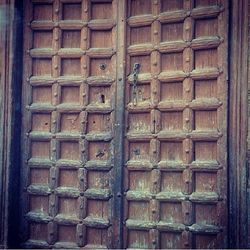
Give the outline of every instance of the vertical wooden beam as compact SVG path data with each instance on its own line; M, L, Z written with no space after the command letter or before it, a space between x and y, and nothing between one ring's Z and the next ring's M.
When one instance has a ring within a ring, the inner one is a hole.
M247 150L247 73L248 37L248 0L231 0L230 29L230 71L230 84L229 88L230 92L229 101L229 180L229 246L231 248L247 248L247 174L247 164L246 160Z

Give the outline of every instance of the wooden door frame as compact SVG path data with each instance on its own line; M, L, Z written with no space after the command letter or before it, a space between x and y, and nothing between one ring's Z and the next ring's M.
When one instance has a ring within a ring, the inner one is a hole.
M229 177L228 181L229 199L229 248L246 248L248 235L247 228L247 180L248 176L247 161L247 114L248 102L247 104L248 76L248 8L249 0L230 0L229 45L229 74L228 78L229 94L228 143L228 157ZM10 32L9 37L3 48L2 61L6 70L2 71L0 99L1 114L0 119L1 144L0 149L0 180L2 184L0 191L0 203L2 214L0 218L0 227L5 230L0 230L1 236L0 246L5 247L18 247L12 242L18 242L16 222L19 215L18 210L18 198L19 183L18 179L20 166L20 154L19 150L21 117L20 113L21 99L22 59L22 4L20 0L0 0L0 4L7 4L10 11L8 18ZM119 116L117 121L123 122L123 117ZM121 83L123 83L123 76L120 75ZM122 206L118 201L117 209ZM122 145L117 151L122 152ZM123 98L123 93L120 93L121 96L116 98ZM120 84L120 92L122 89L122 84ZM122 161L122 156L117 160ZM2 111L6 111L4 116ZM11 71L13 68L18 70Z

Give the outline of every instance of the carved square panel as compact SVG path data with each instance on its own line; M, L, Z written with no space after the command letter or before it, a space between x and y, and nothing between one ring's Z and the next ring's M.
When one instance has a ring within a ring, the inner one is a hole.
M216 5L218 4L218 0L195 0L195 7L202 7Z
M104 171L88 171L87 176L87 185L88 189L92 189L90 188L97 189L108 189L109 187L110 177L108 172Z
M50 132L51 128L51 114L41 113L34 113L32 116L32 131Z
M151 114L149 113L130 113L128 116L129 131L127 132L138 133L150 133L151 123Z
M112 30L91 30L90 33L90 44L92 48L108 48L112 47Z
M93 76L107 76L111 77L114 71L113 65L111 63L111 58L91 58L90 61L90 75Z
M211 110L207 111L208 110L204 111L196 111L194 112L195 122L195 129L198 130L215 130L218 128L217 121L217 110Z
M33 34L33 48L52 48L52 41L53 35L52 31L34 31Z
M149 231L143 230L136 230L132 229L134 230L128 230L128 240L127 242L128 246L127 246L128 248L143 249L149 249L149 243L150 239L149 235Z
M29 210L33 212L49 214L49 198L46 194L46 196L38 195L30 195L29 198Z
M161 142L160 151L160 156L162 161L174 161L181 162L183 159L183 149L182 142L177 141L171 142L173 141L163 141Z
M151 87L149 83L143 84L139 83L141 84L137 84L137 103L140 104L140 103L143 104L143 102L150 102L151 100L151 91L150 87ZM130 91L129 102L133 103L133 87L134 86L130 85Z
M177 130L182 130L183 128L183 116L182 111L172 111L170 112L161 112L161 129L164 130L172 130L170 131Z
M106 1L104 2L92 2L91 5L91 19L111 19L113 17L112 6L112 2L110 1Z
M221 243L219 244L216 234L194 234L193 236L194 248L199 249L212 249L219 248L217 247L223 243Z
M130 36L130 45L141 44L147 43L151 43L151 26L142 26L138 27L131 27Z
M48 20L52 21L53 15L53 6L54 5L45 3L43 4L34 4L33 7L33 19L37 21Z
M60 118L60 132L72 132L79 133L81 132L80 121L80 113L61 113Z
M57 241L62 242L71 242L75 243L76 241L76 226L68 225L58 225L57 228L58 226L57 232L58 230L58 234L57 237L58 235Z
M152 12L152 5L151 7L152 1L150 0L131 0L130 15L133 16L148 14L151 14Z
M129 190L138 191L150 191L151 180L151 176L150 172L144 171L129 171Z
M80 104L80 88L77 86L62 86L61 89L61 103L65 103Z
M97 142L89 142L88 145L88 159L91 160L102 160L106 161L109 160L110 156L110 143L106 142L99 141Z
M160 248L163 249L182 249L182 237L181 233L169 232L161 232L160 235Z
M184 5L183 0L161 0L161 12L163 12L174 11L183 9Z
M150 73L151 69L150 65L151 65L150 59L150 55L140 55L138 56L131 56L130 65L130 72L128 73L132 73L133 71L134 65L135 63L139 63L140 65L140 69L139 73Z
M195 20L195 38L209 36L218 36L218 21L216 16L215 18L201 19L199 19Z
M182 215L182 204L179 202L161 202L160 205L160 220L169 223L181 223L183 222Z
M194 208L195 212L195 223L201 225L218 225L218 221L217 204L195 204Z
M195 175L195 192L217 192L217 173L215 172L196 172Z
M183 98L183 86L182 82L162 82L160 86L161 90L160 93L161 99L159 100L163 101L178 100L184 99Z
M50 159L50 142L48 141L32 141L31 144L31 154L32 158L37 158Z
M129 159L132 160L144 160L150 161L150 157L149 153L150 147L150 143L148 142L131 142L129 146Z
M79 185L78 171L75 169L67 169L61 168L59 171L58 186L71 187L78 187Z
M88 119L87 132L90 133L97 133L110 132L111 130L111 115L109 114L88 114Z
M47 241L48 229L48 227L46 223L42 223L32 222L30 223L29 224L29 231L30 239L33 240L38 240Z
M141 220L149 221L150 219L150 210L149 212L150 205L148 201L129 201L128 208L128 219Z
M78 199L74 198L58 197L58 214L62 214L64 215L73 217L78 218L78 216L77 212L79 209L80 203L79 205Z
M217 68L218 66L217 49L206 49L202 50L199 50L195 51L194 55L195 59L195 69L213 68Z
M217 96L217 80L196 80L194 83L195 88L194 93L195 91L195 99L202 98L216 98Z
M178 171L179 172L162 171L161 176L161 191L168 192L181 192L182 190L183 181L182 176L182 172Z
M99 105L103 104L110 105L111 101L111 92L110 87L94 86L90 86L89 89L89 102L87 102L91 105Z
M79 149L79 143L76 141L61 141L60 144L60 159L75 160L79 160L80 156Z
M49 183L49 169L32 168L30 170L30 185L48 185Z
M81 3L65 3L63 4L62 13L62 19L67 20L81 20L81 14L82 10Z
M93 200L89 199L87 201L87 216L94 218L104 219L108 219L109 215L108 213L109 209L109 206L108 201L97 200Z
M62 58L61 61L61 75L64 76L80 76L81 74L81 65L80 58Z
M162 63L161 68L162 66L162 71L176 71L183 70L183 53L181 52L174 52L170 53L166 53L162 54L161 59Z
M166 23L161 25L161 36L162 34L161 41L164 42L182 40L183 40L183 22L180 22L176 23Z
M52 63L51 59L47 58L41 58L37 59L33 59L32 68L32 75L35 76L51 76L52 70Z
M61 47L64 48L80 48L81 35L81 31L75 30L62 30L62 42Z
M52 102L52 90L50 86L37 86L32 88L32 102L35 103L44 103L51 104Z
M86 235L87 245L92 245L107 246L108 242L108 230L105 228L106 229L96 228L87 227L86 230Z
M195 145L194 149L195 155L195 160L200 161L217 161L217 142L195 142L194 145Z

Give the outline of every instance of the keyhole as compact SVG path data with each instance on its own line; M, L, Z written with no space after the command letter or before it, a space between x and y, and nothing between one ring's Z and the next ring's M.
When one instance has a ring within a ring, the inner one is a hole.
M101 94L101 103L105 103L105 95Z

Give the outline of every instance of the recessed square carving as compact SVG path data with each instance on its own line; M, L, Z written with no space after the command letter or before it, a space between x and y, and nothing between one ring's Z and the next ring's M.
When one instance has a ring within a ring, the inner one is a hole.
M104 87L90 86L89 89L89 104L92 105L104 105L102 104L110 105L111 101L111 92L110 87Z
M80 31L70 30L62 30L62 48L80 48L81 34L81 32Z
M140 103L142 104L144 102L150 102L151 100L151 93L150 84L148 83L144 84L137 84L137 101L138 105ZM133 91L133 87L134 86L130 85L130 91L129 102L133 102L134 96Z
M77 76L81 75L81 65L80 58L65 58L61 59L61 75L64 76L70 75L71 76Z
M217 247L221 245L222 244L218 242L217 234L194 234L193 236L194 248L197 249L214 249L219 248Z
M183 0L161 0L161 11L163 12L174 11L183 9L184 5L183 4Z
M218 225L218 220L217 205L215 204L195 204L195 223L199 224L200 225Z
M112 7L112 3L111 1L107 1L105 2L92 2L91 5L91 19L111 19L113 16Z
M217 161L217 142L196 142L194 143L195 147L195 160L200 161Z
M58 237L57 237L59 242L70 242L75 243L76 241L76 226L66 225L58 225Z
M91 40L90 44L92 48L108 48L112 47L112 30L91 30L91 35L90 42Z
M218 36L218 22L217 18L210 18L206 19L197 19L195 22L195 36L196 38L200 37L209 36Z
M108 216L109 206L108 201L94 200L88 200L87 203L87 216L95 218L106 219L108 219L109 215Z
M107 76L111 77L112 76L114 72L113 73L114 68L113 70L111 63L111 59L109 58L91 58L90 61L90 75L93 76Z
M79 152L79 144L78 142L70 141L63 141L65 142L60 142L60 159L75 160L79 160L80 155Z
M162 33L162 37L161 41L163 42L172 41L183 40L183 23L181 22L179 23L170 23L162 24L161 26L162 30L161 35Z
M80 104L80 88L77 86L62 86L61 89L61 103L65 103Z
M93 188L94 189L108 189L109 187L109 176L108 172L102 171L88 171L87 178L87 185L89 189Z
M175 161L179 162L182 161L183 157L182 155L183 153L182 142L177 142L167 141L165 142L161 142L161 151L160 149L161 160L166 161Z
M46 132L50 132L51 124L51 114L36 113L32 115L32 131L39 131Z
M212 68L217 68L218 66L217 49L207 49L203 50L199 50L195 51L194 56L195 54L195 69Z
M160 93L161 97L161 101L179 100L183 99L183 86L182 82L162 82L160 86L161 86L161 90Z
M195 175L195 192L217 192L217 173L215 172L196 172Z
M110 154L110 143L106 142L89 142L88 146L89 156L89 160L105 160L105 161L109 160Z
M195 129L198 130L217 130L218 125L217 124L217 111L215 110L210 110L208 111L196 111L194 112L195 116Z
M181 192L182 190L183 181L182 176L182 172L175 172L163 171L161 174L161 191L168 192Z
M81 20L81 11L82 11L81 7L81 3L64 3L63 6L62 15L62 19L67 20Z
M130 39L130 43L131 45L147 43L151 43L151 26L144 26L140 27L131 27Z
M183 116L182 112L174 111L170 111L172 112L162 112L161 115L161 129L164 130L182 130L183 128Z
M217 80L198 80L194 82L195 90L195 98L216 98L217 96Z
M128 117L129 131L129 132L136 133L150 133L151 121L151 117L150 113L130 113Z
M33 34L33 48L52 48L52 40L53 36L52 31L34 31Z
M161 57L162 65L162 71L174 71L183 70L183 53L181 52L174 52L172 53L168 53L162 54L162 59Z
M60 131L63 132L76 132L80 133L80 114L78 113L62 113L60 118Z
M130 160L145 160L149 161L150 160L149 151L150 147L149 142L131 142L130 145L129 153L130 155Z
M140 249L149 249L151 245L151 244L149 245L150 238L149 235L149 231L145 230L128 230L128 246L126 247L133 249L131 248Z
M218 0L195 0L195 7L209 6L216 5L218 4Z
M32 168L30 170L30 185L48 185L49 183L49 169Z
M150 172L142 171L130 171L129 174L129 190L140 191L150 191L150 181L151 179Z
M40 213L44 213L48 214L49 212L49 200L48 196L34 195L30 195L29 197L30 211Z
M95 133L110 132L111 130L111 118L110 114L88 114L88 122L87 129L88 133Z
M78 201L76 198L72 198L60 197L58 199L58 213L61 214L67 215L69 216L78 217L77 211L79 210L79 206Z
M51 87L47 86L40 86L38 87L33 87L32 90L32 98L33 103L44 103L51 104L52 102L52 92Z
M33 11L34 15L33 16L34 20L48 20L52 21L53 16L53 12L52 11L53 7L52 4L34 4L33 7L34 13Z
M58 184L59 186L70 187L78 187L79 181L78 175L78 171L77 170L69 169L60 169L59 172L59 180Z
M181 249L183 248L182 241L182 237L181 233L163 232L161 232L160 235L160 248L163 249Z
M148 14L151 14L152 12L152 5L151 7L152 1L150 0L131 0L130 15L133 16Z
M87 227L86 230L86 237L87 245L93 245L102 246L106 248L108 248L108 231L105 227L105 229L97 228Z
M50 159L50 142L48 141L32 141L31 144L31 154L32 158L37 158Z
M33 59L32 72L34 77L35 76L51 76L52 70L52 64L51 59L45 58L41 58L37 59Z
M133 71L134 65L135 63L139 63L140 65L140 69L139 73L150 73L151 71L150 64L151 66L150 59L150 55L141 55L139 56L132 56L130 61L130 72L128 73L132 73Z
M149 202L139 201L130 201L128 207L129 212L128 219L140 220L144 220L148 221L150 220L149 215Z
M29 231L30 239L33 240L38 240L47 241L48 229L47 224L45 223L40 223L32 222L30 223L29 224Z
M182 216L182 206L180 202L161 202L160 205L160 220L169 223L183 223Z

